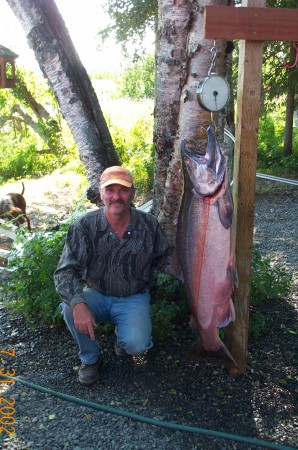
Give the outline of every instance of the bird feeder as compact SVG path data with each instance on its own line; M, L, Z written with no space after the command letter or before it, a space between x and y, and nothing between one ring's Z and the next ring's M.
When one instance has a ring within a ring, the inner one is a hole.
M15 88L16 83L15 72L15 59L19 56L13 52L5 47L0 45L0 88Z

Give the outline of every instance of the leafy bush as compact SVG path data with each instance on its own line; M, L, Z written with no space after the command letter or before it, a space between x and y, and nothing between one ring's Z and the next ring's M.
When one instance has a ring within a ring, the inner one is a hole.
M1 182L11 179L15 179L33 176L39 176L51 173L56 168L65 163L67 159L60 156L45 153L39 155L35 144L30 144L27 146L22 148L15 154L10 153L10 155L6 160L2 161L3 165L1 168Z
M274 300L278 300L284 298L289 291L291 284L292 277L285 269L278 267L271 267L271 260L269 256L263 257L256 246L253 251L252 262L251 298L252 305L258 305L265 301Z
M58 308L60 302L59 297L55 290L53 279L53 275L58 263L64 244L65 238L69 224L64 224L58 231L38 232L30 233L22 231L18 231L17 238L11 251L10 250L8 268L12 270L11 274L3 288L3 292L8 306L22 313L27 322L33 325L40 323L54 325L59 328L63 323L61 315Z
M0 141L1 152L0 169L0 182L15 178L37 176L50 173L55 169L64 165L75 155L75 144L68 128L63 120L57 103L47 84L35 74L22 72L18 68L17 73L18 82L15 89L0 90L0 108L1 112Z
M157 277L155 288L152 292L152 316L153 334L155 342L161 342L174 335L176 325L183 323L188 318L190 314L187 302L184 286L180 281L168 274L159 273Z
M283 132L281 121L268 115L260 119L258 138L258 162L263 165L268 166L278 155L282 154Z
M293 155L285 156L283 152L284 132L284 117L276 115L266 115L260 119L260 123L258 137L258 158L257 165L258 169L265 173L271 174L282 175L292 174L296 175L298 170L298 158L297 151L298 147L297 142L297 133L294 128L293 139Z
M253 249L252 262L251 297L250 313L249 334L256 337L259 336L266 323L266 317L262 311L262 305L271 301L278 300L282 300L286 296L290 289L292 280L292 275L282 268L271 266L271 260L269 256L262 256L257 247L257 246Z
M58 328L64 324L58 308L60 301L54 287L53 274L57 266L63 247L69 225L76 218L75 214L69 222L62 224L59 230L33 233L18 232L17 239L10 254L8 267L14 269L2 290L5 296L7 305L19 311L30 324L44 323ZM154 288L152 292L152 311L153 333L156 343L173 336L177 327L188 326L188 320L190 315L183 283L168 274L159 274ZM258 336L265 325L266 319L260 308L265 302L284 298L290 288L291 282L291 276L283 269L276 267L271 267L269 257L263 257L258 250L254 248L252 265L250 335ZM111 329L100 326L104 333ZM220 330L222 336L225 330ZM81 214L82 210L76 213Z

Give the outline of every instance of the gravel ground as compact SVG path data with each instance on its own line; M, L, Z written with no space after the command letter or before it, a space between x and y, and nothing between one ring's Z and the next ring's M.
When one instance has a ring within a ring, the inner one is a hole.
M251 339L248 344L248 369L246 374L235 377L230 377L218 361L186 360L185 355L193 340L188 326L177 331L174 339L158 345L148 353L147 358L137 360L117 358L113 351L114 337L98 333L103 349L103 366L99 383L90 388L80 386L75 379L79 365L76 346L66 329L59 333L43 326L32 331L20 317L9 314L0 302L0 328L1 348L7 350L15 347L16 355L2 360L0 366L14 368L18 377L49 389L102 405L165 422L171 422L255 439L294 448L298 448L297 431L298 426L297 407L298 386L295 382L297 366L297 336L298 260L297 243L298 191L297 187L258 180L255 216L255 242L260 243L261 253L272 255L273 263L288 268L295 276L292 290L285 300L264 305L267 318L265 327L258 339ZM7 449L60 450L133 450L152 449L167 450L230 449L243 450L264 448L263 446L196 433L165 428L64 400L28 387L17 382L9 386L1 384L2 397L15 402L15 435L0 434L0 448ZM34 226L38 219L32 209L32 201L30 212ZM5 400L1 400L2 414L13 410L3 409Z

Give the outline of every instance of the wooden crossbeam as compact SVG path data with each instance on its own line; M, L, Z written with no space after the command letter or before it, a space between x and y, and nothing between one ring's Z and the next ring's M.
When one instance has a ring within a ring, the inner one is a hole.
M208 39L227 39L231 40L236 39L258 41L272 40L275 41L298 41L298 9L280 8L239 7L219 6L205 6L204 11L204 37Z

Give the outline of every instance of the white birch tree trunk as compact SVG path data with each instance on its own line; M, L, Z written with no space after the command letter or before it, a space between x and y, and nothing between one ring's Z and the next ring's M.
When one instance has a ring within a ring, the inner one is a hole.
M12 10L23 26L29 45L33 50L43 75L47 78L60 106L63 115L71 131L78 148L79 154L85 168L87 178L90 186L88 196L90 200L96 202L98 195L98 183L102 172L106 167L119 164L119 160L114 148L111 136L102 113L98 100L88 75L79 58L64 22L53 0L6 0Z
M153 212L157 216L162 206L162 201L167 174L168 166L173 152L179 114L181 90L184 84L187 71L187 43L192 6L191 1L178 1L175 3L171 0L162 0L159 2L158 15L158 24L156 60L155 101L155 117L154 134L155 156L155 172L154 189Z
M155 210L171 244L174 246L180 202L183 186L183 176L181 170L180 144L182 139L186 141L188 146L195 151L205 153L207 142L206 129L212 120L211 114L200 107L197 99L196 90L199 82L207 76L212 62L211 49L215 42L203 38L204 5L229 5L229 0L191 0L171 2L167 0L159 0L159 12L157 62L156 105L155 114L156 179L155 188ZM216 40L217 53L216 64L217 73L222 74L225 49L225 41Z

